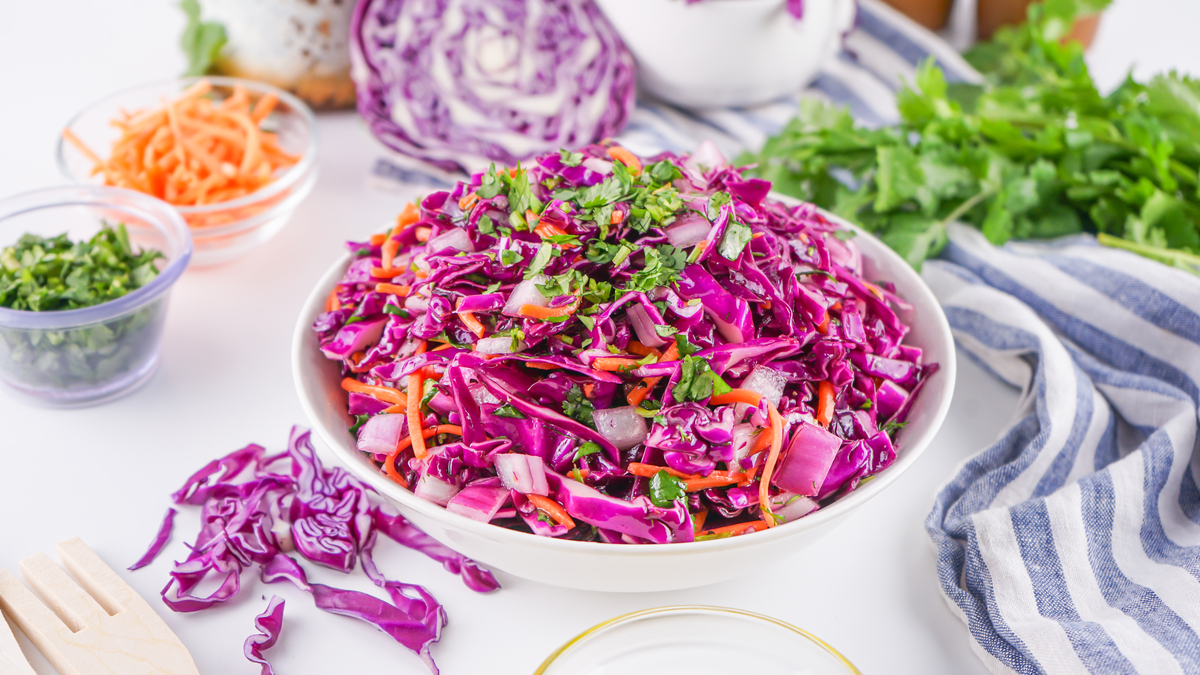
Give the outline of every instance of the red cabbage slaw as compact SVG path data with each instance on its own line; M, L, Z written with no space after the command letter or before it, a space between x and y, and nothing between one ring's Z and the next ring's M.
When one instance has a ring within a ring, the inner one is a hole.
M708 143L688 157L665 154L643 161L618 145L598 144L540 156L527 165L478 173L448 192L433 192L405 210L390 233L347 245L354 258L314 326L324 355L340 363L359 449L372 455L387 475L420 496L470 518L551 537L619 543L669 543L738 535L797 519L837 499L893 463L893 439L919 389L936 368L902 340L908 330L894 310L907 307L889 282L864 280L862 258L850 235L807 204L790 206L769 198L770 182L744 177Z

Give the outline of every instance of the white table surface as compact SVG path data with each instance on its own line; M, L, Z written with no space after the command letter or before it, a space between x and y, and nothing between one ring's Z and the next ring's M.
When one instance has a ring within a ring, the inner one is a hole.
M113 566L121 569L139 557L152 537L173 491L196 467L252 441L280 449L292 424L304 422L289 369L289 343L299 306L320 274L337 258L342 240L377 230L404 202L399 196L372 191L365 181L375 145L353 112L320 116L320 180L295 218L278 237L246 257L221 268L189 271L174 289L160 370L146 386L124 400L76 412L31 408L0 395L0 566L15 570L20 559L79 535ZM426 585L446 606L451 620L434 654L444 673L529 674L556 646L597 622L629 611L671 604L718 604L764 613L806 628L842 651L866 673L969 675L986 671L970 650L968 632L942 601L923 524L935 491L961 461L985 446L1009 423L1018 394L964 358L959 360L956 397L946 424L920 463L885 493L847 517L833 534L792 559L780 561L767 575L694 590L636 595L566 591L497 573L504 589L491 595L474 595L434 562L389 542L381 545L377 561L387 576ZM0 196L61 182L52 158L57 133L70 114L113 90L177 74L184 64L176 46L183 19L170 1L30 2L4 1L0 19ZM242 655L242 643L271 593L287 598L283 639L269 654L281 675L322 674L379 668L391 673L424 673L424 666L402 647L363 623L315 611L308 596L283 585L264 586L248 573L242 595L220 608L191 615L172 614L156 599L173 558L181 558L198 525L197 509L185 508L177 519L176 536L152 566L123 576L156 606L190 649L202 673L256 673ZM1200 21L1200 4L1192 0L1117 0L1103 23L1089 60L1102 87L1116 86L1131 66L1139 78L1170 67L1200 74L1200 56L1192 33ZM361 572L345 576L309 565L315 582L373 591ZM18 638L39 674L56 672L22 636Z

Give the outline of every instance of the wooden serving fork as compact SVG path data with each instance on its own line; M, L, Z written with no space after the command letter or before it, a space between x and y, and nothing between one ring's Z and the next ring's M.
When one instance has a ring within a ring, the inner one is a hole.
M44 554L38 554L20 561L22 576L44 601L40 600L8 570L0 569L0 607L6 612L62 675L200 675L188 651L165 623L143 599L77 537L57 545L58 556L74 580ZM4 636L0 634L0 665L4 665Z
M0 615L0 672L4 675L37 675L22 652L6 621Z

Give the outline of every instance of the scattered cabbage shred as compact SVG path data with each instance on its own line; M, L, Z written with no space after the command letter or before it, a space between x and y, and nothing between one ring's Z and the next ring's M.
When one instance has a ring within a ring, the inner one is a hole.
M437 3L408 0L364 0L357 5L351 26L352 75L357 87L358 108L376 137L390 149L431 163L447 171L486 168L489 159L508 164L561 146L574 147L616 135L633 112L636 82L633 57L592 0L452 0Z
M854 239L807 204L789 206L769 198L770 182L741 176L710 144L683 158L668 154L642 160L620 147L594 144L575 152L552 152L514 169L490 168L449 190L430 194L386 236L347 244L353 259L314 327L323 353L341 364L360 449L388 467L394 480L461 515L543 536L632 544L681 542L739 534L804 516L845 494L894 462L893 436L904 423L911 401L937 366L922 362L920 350L901 342L908 330L895 311L908 307L886 280L868 281ZM427 440L428 453L419 458L408 442L410 420L441 431ZM421 388L418 416L393 403L415 379ZM713 398L742 387L758 405ZM392 267L385 269L383 246L398 246ZM772 419L781 420L782 436L772 448ZM778 452L773 474L763 465ZM392 402L374 397L390 388Z
M499 587L491 573L432 539L389 508L372 502L369 489L339 468L325 469L317 458L308 431L294 427L286 453L268 454L262 446L251 445L202 467L172 497L176 504L202 506L202 528L186 559L174 565L162 594L164 602L176 612L195 612L228 601L239 592L243 571L257 568L264 583L287 581L312 595L317 608L368 622L418 655L434 673L438 672L429 651L446 622L444 608L422 587L385 579L378 571L371 556L379 532L440 562L473 590L486 593ZM367 575L390 595L391 603L362 592L338 589L308 582L302 566L287 554L293 550L306 560L349 574L360 560ZM246 658L261 665L264 675L274 672L261 653L276 643L282 625L283 601L273 598L267 610L255 620L261 634L246 639ZM147 564L169 537L172 509L150 550L137 565ZM200 587L216 589L201 595Z

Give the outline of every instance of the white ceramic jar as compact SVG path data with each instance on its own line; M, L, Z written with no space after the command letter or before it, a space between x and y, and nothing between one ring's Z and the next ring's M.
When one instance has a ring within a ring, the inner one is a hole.
M803 17L798 19L788 12L786 0L704 0L690 4L683 0L596 0L637 60L639 84L644 91L667 102L691 109L753 106L799 90L815 78L823 64L840 50L843 34L852 27L856 12L856 0L803 0Z

